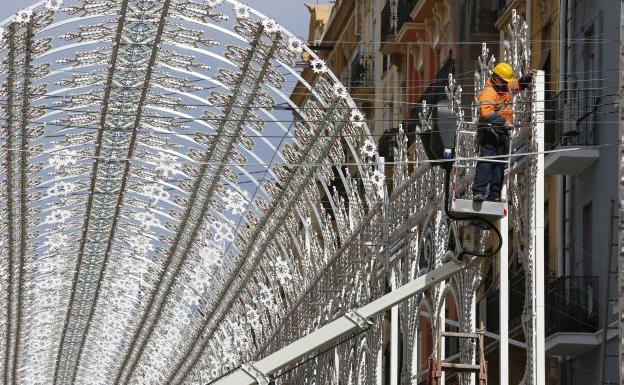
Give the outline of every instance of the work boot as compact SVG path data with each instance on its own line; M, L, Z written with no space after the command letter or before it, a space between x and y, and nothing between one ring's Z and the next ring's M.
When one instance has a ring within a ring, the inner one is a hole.
M483 202L486 198L484 194L476 193L477 194L473 194L473 201L479 203Z

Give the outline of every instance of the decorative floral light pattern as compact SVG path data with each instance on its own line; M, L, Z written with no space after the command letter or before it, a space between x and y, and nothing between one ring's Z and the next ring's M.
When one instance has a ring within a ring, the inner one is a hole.
M351 121L353 125L359 128L363 127L365 123L365 117L361 112L357 111L353 111L351 114Z
M234 214L239 215L245 212L246 209L249 204L249 194L245 191L239 192L235 190L229 190L225 198L225 205L226 209L231 211Z
M328 69L325 62L323 60L319 59L313 59L310 64L312 69L314 73L319 74L325 73L329 70Z
M370 158L374 157L377 152L377 146L372 140L368 139L366 139L360 150L361 155L366 158Z
M13 287L10 306L22 306L21 319L14 311L10 322L21 324L20 349L11 350L7 372L17 373L16 383L51 384L123 384L192 382L200 372L214 376L250 358L257 342L267 336L290 304L336 249L329 216L320 199L328 199L347 228L355 228L360 214L344 219L346 202L333 196L323 198L323 186L333 182L332 167L346 161L340 142L359 148L356 138L367 137L366 125L351 118L356 106L326 65L298 38L285 31L277 22L234 0L130 0L124 9L118 0L47 0L37 7L18 13L0 35L0 52L6 59L11 42L18 53L13 64L1 63L2 96L27 94L26 109L3 107L14 125L0 133L0 141L20 147L22 130L28 133L26 148L0 155L4 179L10 159L17 182L0 190L0 244L14 243L0 250L1 261L12 260L15 271L10 281L6 263L0 263L0 291ZM290 113L273 107L283 102L304 50L317 77L303 86L314 94ZM350 195L364 188L367 197L353 195L347 204L368 207L376 202L368 182L373 165L364 161L356 151L350 149L363 174L361 187L340 167L336 167ZM298 120L300 127L294 134L277 120ZM228 31L235 39L213 40L216 30ZM54 104L41 102L45 94L55 94ZM0 302L3 317L8 317L6 300ZM0 323L0 332L9 336L4 318ZM44 62L49 50L54 50L54 61ZM13 210L7 208L8 197L12 197ZM15 344L18 337L1 338ZM266 139L281 134L279 142ZM166 3L170 11L161 18ZM17 261L27 261L21 270Z

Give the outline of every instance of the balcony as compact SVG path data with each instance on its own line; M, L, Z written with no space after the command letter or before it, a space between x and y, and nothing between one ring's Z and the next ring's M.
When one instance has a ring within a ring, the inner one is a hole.
M554 152L546 155L545 160L545 173L552 175L578 175L584 171L600 157L600 150L596 148L582 148L586 146L592 146L597 144L596 136L596 124L595 120L600 102L600 97L594 96L593 91L568 90L559 94L545 102L546 138L546 150L561 150L570 149L571 151Z
M410 14L418 2L418 0L398 0L397 9L397 25L396 30L399 35L403 27L408 23L412 21Z
M396 34L397 18L397 8L395 2L392 0L388 0L381 13L381 41L387 41L388 36Z
M471 25L470 32L474 40L480 38L484 38L483 35L490 34L497 34L500 32L496 27L496 20L501 9L497 7L497 4L487 0L480 0L475 2L472 11Z
M581 354L600 345L602 333L598 333L598 309L597 294L598 276L569 276L555 278L548 283L546 297L546 349L549 354L556 355L576 355Z
M355 95L369 94L374 93L374 56L371 54L364 54L360 52L355 56L350 65L350 70L347 84L352 94Z
M413 0L389 0L383 9L381 15L381 41L380 50L384 55L395 54L404 54L406 50L407 44L402 43L416 41L418 36L423 33L424 29L423 23L413 23L410 14L410 10L414 8L419 1Z
M597 292L598 277L594 276L569 276L555 278L548 283L546 298L546 335L549 336L555 333L564 332L587 333L592 333L598 331Z

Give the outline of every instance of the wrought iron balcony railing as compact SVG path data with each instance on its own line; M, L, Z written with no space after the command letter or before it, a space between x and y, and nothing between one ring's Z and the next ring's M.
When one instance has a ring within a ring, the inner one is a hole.
M368 54L358 53L353 60L350 65L349 89L352 89L356 87L369 86L374 84L374 55Z
M490 1L478 0L480 1L475 2L472 14L472 24L471 33L492 33L499 32L495 25L501 9L497 4Z
M548 283L546 297L546 336L559 332L581 332L592 333L598 330L597 293L598 277L594 276L567 276L553 279Z
M546 138L546 149L550 150L560 146L589 146L597 144L596 125L596 118L600 104L600 96L596 96L592 88L588 90L581 90L577 89L565 90L559 93L545 102Z
M381 15L381 41L385 41L388 36L396 33L396 22L397 20L396 5L393 0L389 0L386 4L382 10Z
M393 35L399 33L404 24L411 21L410 13L415 7L419 0L389 0L383 9L381 15L381 38L383 42L389 35Z
M420 0L399 0L397 6L397 25L396 29L397 33L400 31L404 24L411 21L411 18L410 14L418 2Z

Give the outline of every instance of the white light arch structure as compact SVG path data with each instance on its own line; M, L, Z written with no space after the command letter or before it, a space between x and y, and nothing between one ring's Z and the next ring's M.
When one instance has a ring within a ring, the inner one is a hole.
M370 137L364 118L344 87L308 47L274 21L235 0L67 0L45 0L4 21L0 41L2 97L0 224L0 352L3 384L179 384L202 378L209 380L247 360L267 340L285 312L323 268L344 239L353 235L367 210L377 203L383 180L375 165L377 157L374 146L359 150ZM309 93L302 106L295 105L287 96L297 82ZM311 83L303 79L298 70L311 64L316 75ZM299 61L305 50L311 63Z

